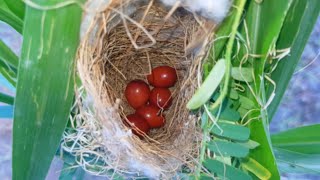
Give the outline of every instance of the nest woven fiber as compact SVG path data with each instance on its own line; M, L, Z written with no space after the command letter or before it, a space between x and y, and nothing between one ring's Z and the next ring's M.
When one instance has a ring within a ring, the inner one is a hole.
M196 46L195 42L199 40L199 34L203 37L206 20L197 17L181 8L173 11L156 2L118 1L110 1L103 11L96 13L89 27L89 31L82 40L78 53L77 70L83 85L76 90L77 100L75 105L76 113L71 119L73 130L65 132L62 145L63 149L75 155L78 162L83 168L91 173L113 177L117 174L135 177L140 176L146 176L152 178L170 179L183 169L192 173L197 165L198 152L201 140L201 131L197 124L199 116L191 112L186 108L186 104L195 91L201 81L201 66L205 55L206 43ZM161 65L167 65L175 68L178 75L178 81L174 87L170 88L173 98L173 104L168 111L163 112L166 118L166 123L164 127L152 130L149 135L141 139L132 133L131 129L126 126L123 121L126 115L135 112L128 104L124 96L125 87L130 80L140 79L146 81L146 75L150 74L151 69ZM204 40L208 40L209 36L205 36ZM190 52L189 47L193 47Z

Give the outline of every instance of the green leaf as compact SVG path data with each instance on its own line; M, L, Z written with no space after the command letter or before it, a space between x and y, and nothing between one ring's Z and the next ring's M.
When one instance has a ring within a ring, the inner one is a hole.
M274 150L277 161L281 171L283 172L292 173L299 173L320 174L320 154L309 154L301 153L275 147Z
M215 140L208 143L208 149L216 153L216 155L220 156L224 156L241 157L245 157L248 155L249 151L249 149L239 144L227 141Z
M252 82L253 80L253 69L248 67L242 67L240 71L240 67L232 67L231 71L231 75L233 79L240 81L247 82Z
M247 158L247 159L241 162L241 167L242 167L247 170L254 174L256 176L260 179L262 180L266 180L270 179L271 175L271 173L264 167L255 160L251 158Z
M297 65L297 64L301 57L304 48L311 33L315 23L319 15L320 9L320 0L295 0L292 5L284 22L282 30L277 43L277 48L280 49L291 47L290 55L281 60L278 65L276 70L272 73L271 77L277 85L275 92L275 96L272 102L268 108L268 114L271 121L279 105L287 87ZM274 88L268 88L268 96L270 96Z
M254 93L253 95L251 91L247 90L247 97L252 100L257 99L254 109L260 109L260 112L252 113L248 116L249 120L253 118L257 119L253 121L248 125L251 130L251 134L250 138L260 144L260 146L250 152L250 157L258 161L263 166L270 171L272 175L271 179L279 179L279 173L272 150L268 129L267 130L268 122L266 113L262 106L267 103L264 82L264 73L266 61L268 57L268 52L274 47L279 35L288 10L293 0L282 1L274 0L270 0L266 1L251 1L246 14L247 32L244 25L240 31L242 36L248 38L249 54L260 55L255 57L250 57L248 61L251 63L254 70L254 81L250 85ZM240 55L241 58L246 54L242 51ZM272 14L272 18L270 18L270 14Z
M25 8L25 4L24 3L22 0L4 0L8 7L15 15L21 19L24 19Z
M17 56L12 52L10 48L6 46L6 45L1 39L0 41L0 61L4 61L3 62L16 70L18 67L18 65L19 61Z
M14 97L4 94L0 92L0 102L7 103L5 104L13 105L14 103Z
M206 159L203 164L209 171L216 173L222 177L232 180L236 179L243 180L251 180L252 178L247 174L242 171L231 166L227 165L215 160L210 159Z
M73 91L74 71L74 61L79 41L80 26L82 13L80 6L73 4L53 10L43 10L37 9L27 6L25 17L25 24L23 32L23 41L21 58L19 64L19 70L14 112L13 139L13 154L12 158L13 176L13 180L44 180L55 153L58 147L64 130L67 123L74 95ZM42 6L65 2L62 0L33 0L33 2Z
M22 33L22 29L23 23L22 19L21 19L12 13L8 7L5 3L4 1L0 1L0 21L2 21L13 27L17 32Z
M248 148L249 149L253 149L257 148L260 144L254 141L250 140L246 141L248 142L236 142L239 144L243 146Z
M231 99L225 98L227 99L224 99L221 105L221 107L211 110L209 110L210 112L213 116L218 116L219 114L219 119L227 120L232 121L238 121L241 117L239 113L233 108L230 107L234 105ZM215 93L215 94L212 98L213 101L215 101L219 98L220 94L221 93Z
M241 107L247 110L250 110L254 108L255 107L255 103L250 99L244 96L240 95L239 96L239 102L241 103Z
M187 108L190 109L197 109L208 101L214 92L218 87L224 76L226 67L225 66L225 61L226 60L222 59L218 61L210 72L208 76L204 81L202 85L198 88L196 92L192 97L187 104Z
M211 131L213 133L220 136L234 140L241 141L247 141L250 135L250 129L246 127L239 125L232 124L219 122L218 125L220 128L220 129L216 126L213 127Z
M292 129L272 135L271 137L273 146L292 151L297 152L308 154L319 154L320 156L320 124L316 124L318 125L313 125Z
M16 74L12 71L9 69L8 69L6 65L2 65L1 59L0 61L0 73L14 88L16 85L16 77L15 79Z

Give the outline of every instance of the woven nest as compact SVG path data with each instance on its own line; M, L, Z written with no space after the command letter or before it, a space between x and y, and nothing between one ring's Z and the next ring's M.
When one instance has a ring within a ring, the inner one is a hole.
M197 34L202 34L204 20L195 16L183 9L170 10L155 2L145 4L134 1L113 1L101 11L95 14L88 31L81 43L78 53L77 69L83 85L77 89L77 100L74 108L75 114L71 119L72 130L66 131L62 145L63 149L73 154L80 165L86 170L95 174L111 176L118 174L135 177L140 176L168 179L173 177L178 172L183 170L193 172L197 165L198 152L201 140L201 130L197 125L198 115L186 109L186 103L194 93L201 79L201 65L205 54L206 44L195 45L198 38ZM124 116L135 112L128 104L124 96L125 85L132 80L139 79L146 80L146 75L150 73L151 69L161 65L168 65L176 69L178 76L178 81L175 86L170 89L173 95L173 103L170 109L165 112L166 122L164 127L152 130L147 136L141 139L132 133L132 130L123 123Z

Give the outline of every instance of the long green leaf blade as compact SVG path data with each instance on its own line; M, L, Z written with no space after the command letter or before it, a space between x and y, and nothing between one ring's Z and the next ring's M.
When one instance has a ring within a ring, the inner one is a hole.
M9 67L8 69L6 65L2 64L1 59L0 62L0 73L14 88L16 85L16 73L9 69Z
M22 179L29 180L44 180L51 162L59 145L61 136L65 128L72 103L73 93L74 60L79 40L79 36L81 17L81 9L77 4L72 4L61 8L50 10L45 10L37 9L27 6L26 9L22 51L19 69L16 98L14 112L13 143L13 179L18 180ZM62 0L35 0L32 2L45 6L65 2Z
M4 0L10 10L17 16L21 19L24 19L25 7L25 5L22 0Z
M11 96L4 94L0 92L0 102L7 103L5 104L13 105L14 103L14 98Z
M187 105L187 108L190 109L196 109L198 108L209 100L212 95L219 85L224 76L226 68L225 61L226 60L222 59L218 61L210 72L208 76L204 81L203 83L189 101Z
M16 69L17 69L19 61L18 58L6 44L1 40L0 41L0 59L6 63L7 64Z
M292 151L275 147L274 149L276 158L279 165L280 169L282 172L293 173L301 173L316 174L320 175L320 154L308 154L297 152Z
M260 146L250 152L250 157L258 161L263 166L269 170L272 175L270 179L279 179L279 173L270 143L269 133L266 126L268 126L266 113L262 106L266 105L266 99L264 83L263 81L265 66L269 51L273 48L281 31L282 25L292 1L292 0L283 1L273 0L266 1L251 1L246 16L247 30L243 27L242 32L243 37L247 37L247 43L249 47L249 53L260 56L257 58L249 58L249 62L252 62L254 70L254 82L250 84L254 92L248 90L247 94L250 99L256 99L255 105L255 109L260 109L261 112L249 114L249 118L255 118L259 120L250 122L249 126L251 133L250 139L254 140L260 144ZM272 18L270 18L270 14L272 14Z
M5 3L2 1L0 1L0 21L2 21L8 24L14 28L17 32L22 33L22 29L23 23L22 19L21 19L12 13Z
M278 65L276 70L272 73L271 77L277 85L275 92L275 96L272 102L268 108L268 114L271 121L283 96L291 78L294 72L296 66L302 54L304 48L310 35L314 25L316 21L319 16L320 8L320 0L295 0L289 11L282 30L277 43L277 48L282 49L286 48L291 47L290 55L281 60ZM269 97L272 92L272 88L269 88L268 93Z
M292 151L301 153L312 154L319 154L320 156L320 124L316 124L318 125L313 125L292 129L272 135L271 137L273 146Z

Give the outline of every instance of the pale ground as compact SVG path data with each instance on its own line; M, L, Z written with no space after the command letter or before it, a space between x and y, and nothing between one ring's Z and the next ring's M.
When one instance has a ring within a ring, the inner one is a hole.
M294 75L274 120L272 122L270 128L272 132L276 132L291 128L309 124L320 123L320 103L320 60L319 56L318 59L303 71ZM11 179L11 165L12 121L10 117L6 119L0 119L0 180L7 180ZM317 56L320 52L320 17L305 50L301 61L297 69L298 70L305 66ZM22 40L19 35L2 23L0 23L0 38L6 43L19 55ZM53 180L58 179L59 171L62 166L62 161L56 158L52 164L47 180ZM295 179L320 179L320 176L304 175L306 176L296 175L291 175L283 174L282 179L294 180ZM0 75L0 91L5 93L14 94L14 90ZM88 176L84 179L102 179L100 178L94 178ZM0 109L4 106L0 104ZM0 110L0 116L3 115L2 113Z

